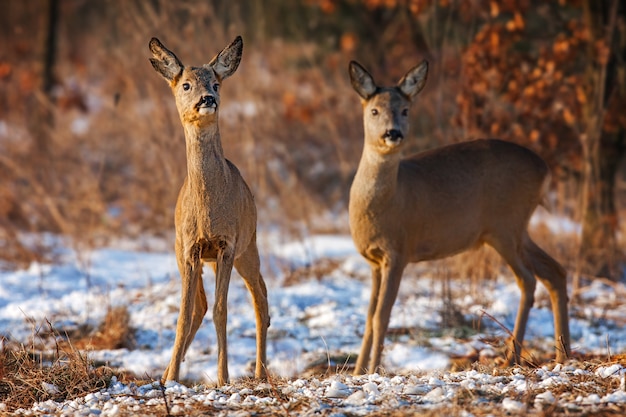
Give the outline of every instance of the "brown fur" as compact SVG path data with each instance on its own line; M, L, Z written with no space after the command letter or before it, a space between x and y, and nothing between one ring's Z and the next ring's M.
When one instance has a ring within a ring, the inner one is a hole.
M213 267L216 279L215 301L213 316L218 342L218 385L228 383L226 323L227 319L227 293L233 265L243 278L251 294L256 314L257 338L256 378L266 378L266 336L269 319L266 287L260 272L260 264L256 241L256 208L252 194L236 167L224 157L220 137L218 122L221 82L234 73L240 62L243 44L239 36L209 63L200 67L184 67L177 57L155 38L151 40L149 46L153 56L150 60L153 66L168 82L172 90L185 134L187 158L187 174L178 197L175 214L176 235L175 250L182 283L182 298L172 358L163 376L163 380L178 380L181 362L199 327L208 308L202 278L202 265L205 261Z
M361 351L357 361L355 373L374 372L378 369L391 311L396 298L404 268L408 263L447 257L485 243L495 248L510 266L515 275L522 294L513 335L510 362L518 362L529 312L533 302L537 275L549 291L554 313L557 360L563 362L570 354L565 270L533 242L527 232L529 219L542 198L549 173L545 161L526 148L500 140L480 140L452 145L421 153L405 159L401 155L408 133L408 110L413 99L426 83L427 65L425 61L405 74L396 87L378 87L369 73L354 61L350 65L350 74L353 87L361 97L364 111L364 149L350 193L349 214L351 231L356 247L372 266L372 290Z

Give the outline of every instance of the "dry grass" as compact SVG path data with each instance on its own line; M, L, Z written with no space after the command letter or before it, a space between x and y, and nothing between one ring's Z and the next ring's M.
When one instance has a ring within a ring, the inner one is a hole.
M85 327L72 334L73 342L66 332L62 337L49 323L49 331L37 333L42 347L48 345L51 339L55 349L36 351L34 342L30 348L10 342L3 343L0 355L0 402L4 402L10 412L18 408L28 408L34 403L48 400L63 401L83 396L107 387L114 373L106 366L95 367L92 361L88 359L88 351L93 350L129 348L133 345L132 330L129 326L129 314L126 307L109 308L102 325L95 331L91 332ZM117 375L123 379L128 379L128 375Z
M20 408L29 408L33 403L48 400L61 401L77 398L107 387L113 374L111 370L103 367L94 369L85 354L75 349L65 350L57 350L55 357L50 362L42 360L42 355L29 351L23 347L11 348L5 345L0 353L0 402L4 403L10 412Z
M545 377L541 377L534 368L501 368L492 364L475 363L470 368L506 382L521 372L528 384L528 390L521 392L510 391L504 394L487 386L468 389L460 389L445 403L428 403L413 395L399 394L392 399L383 397L367 415L380 416L406 416L419 414L427 416L471 414L475 416L503 416L512 414L501 406L504 398L522 403L524 410L521 415L538 416L617 416L626 411L626 407L615 404L577 406L564 408L558 404L538 406L536 402L537 395L545 392L545 388L537 388ZM0 401L4 402L10 412L20 408L28 408L35 402L50 399L58 401L80 397L103 388L111 381L112 371L105 368L93 369L85 357L76 351L60 355L54 362L47 364L38 363L26 350L14 350L5 348L2 352L2 379L0 383ZM297 397L287 394L288 381L270 376L268 383L261 384L251 379L244 378L234 381L232 385L217 390L226 395L246 389L247 395L274 400L262 406L246 407L188 399L163 392L162 401L150 401L141 406L140 415L179 415L181 409L190 416L229 412L245 412L260 416L280 415L289 416L328 415L339 412L347 416L360 415L333 398ZM624 358L615 358L611 361L587 358L589 360L573 363L578 369L591 371L587 373L571 374L563 381L552 384L549 389L560 404L575 403L577 396L602 395L621 390L619 378L605 378L594 373L597 368L615 363L625 364ZM120 405L119 416L137 415L138 409ZM448 376L451 387L463 380L462 374L453 373ZM307 381L319 380L320 375L300 377ZM150 381L133 380L139 385ZM342 380L343 369L338 377Z
M34 403L48 400L63 401L78 398L107 387L114 376L125 384L136 387L155 382L126 373L114 371L106 367L95 367L84 352L77 349L80 344L87 348L112 349L128 343L132 331L128 326L128 312L122 308L111 308L98 331L72 342L57 342L52 353L34 351L5 341L0 356L0 402L5 404L5 411L12 412L20 408L29 409ZM465 377L458 370L472 370L508 381L517 373L521 373L527 381L529 389L522 393L493 391L488 385L471 389L456 389L455 394L445 403L425 403L420 396L401 394L391 399L384 395L369 415L379 416L440 415L457 415L466 411L476 416L501 416L510 415L500 404L506 398L525 404L525 415L536 416L618 416L626 410L623 406L613 404L580 406L564 408L560 405L538 407L534 399L547 388L539 388L545 376L538 373L539 368L546 365L551 368L549 355L529 348L523 355L532 359L532 365L520 368L504 368L497 364L497 357L482 357L479 353L462 358L453 358L451 372L446 378L452 388ZM189 399L163 391L161 400L146 402L141 407L140 415L179 415L183 408L185 415L196 416L217 413L246 411L259 416L281 415L286 416L329 415L336 412L349 416L355 415L338 400L331 398L312 396L292 396L289 381L271 374L266 384L247 378L239 378L230 387L216 388L219 393L228 396L245 388L250 396L271 398L273 402L253 407ZM576 368L590 372L570 373L560 382L550 385L550 391L561 403L576 403L576 397L596 394L600 397L623 388L619 378L607 378L594 373L600 367L618 363L626 366L626 356L616 355L608 359L604 357L580 356L573 359L572 363ZM340 380L351 370L353 358L345 356L326 358L308 367L300 378L315 386L335 373ZM119 416L137 415L138 410L128 405L120 405ZM503 341L493 340L493 346L504 346Z
M61 11L69 23L59 30L58 90L54 103L33 92L30 104L25 100L25 83L9 82L19 74L32 78L36 31L22 31L9 50L13 72L2 82L12 106L0 107L9 132L0 138L0 174L5 180L0 187L0 230L5 229L10 250L0 251L0 256L24 265L36 250L21 243L23 232L51 231L73 237L79 246L100 245L116 235L139 237L147 233L161 235L172 230L174 203L185 173L185 155L183 133L168 87L149 65L147 41L156 35L187 64L205 63L238 33L244 33L244 59L236 74L224 84L221 118L221 129L226 156L238 166L255 193L261 225L280 225L285 233L297 236L304 231L347 231L347 225L329 221L333 214L346 210L349 186L362 148L362 121L359 101L348 82L347 65L350 59L377 63L374 53L364 43L355 50L332 49L312 39L294 42L263 36L245 23L260 21L270 16L245 17L253 11L221 7L208 2L131 2L123 7L90 7L87 3L64 1ZM456 48L441 50L441 62L436 62L427 87L413 109L412 135L421 138L412 151L458 140L447 118L453 113L457 77L446 75L442 63L460 55ZM385 84L392 83L424 55L408 42L403 49L386 50L387 68L375 71L375 78ZM33 103L53 112L54 126L34 128L27 114ZM33 132L43 130L48 137L49 145L41 149ZM15 15L13 21L33 21L32 16ZM407 22L401 21L394 30L403 31ZM80 14L80 21L69 18Z
M151 36L159 36L188 66L205 63L237 34L245 30L236 17L233 25L226 28L210 3L160 2L152 3L135 2L123 7L113 7L106 16L84 15L84 22L61 28L57 73L62 74L57 99L53 104L40 94L33 97L35 104L51 110L54 120L53 127L36 127L47 135L48 146L41 150L26 117L28 106L20 97L20 84L7 82L8 96L20 102L6 109L8 136L0 136L0 172L6 180L0 188L0 229L6 229L10 240L19 242L19 231L54 231L95 246L116 235L136 236L146 232L159 234L172 228L174 204L186 170L183 133L169 88L149 65L147 43ZM352 126L361 126L357 99L349 89L344 67L329 70L316 66L319 48L307 43L290 44L279 41L256 42L248 36L243 61L237 73L224 87L221 125L225 154L238 166L253 189L267 225L292 219L312 226L316 215L345 201L351 168L358 162L351 159L360 144ZM22 70L33 78L26 59L15 62L14 74ZM13 245L14 253L2 252L8 259L23 259L19 245ZM60 10L65 13L81 12L80 5L65 3L80 10ZM16 39L34 48L34 39ZM111 32L111 38L101 36Z
M104 320L99 329L83 337L78 338L73 344L78 349L95 350L116 349L125 348L132 349L134 345L133 331L129 324L130 318L130 314L125 306L112 307L108 309Z

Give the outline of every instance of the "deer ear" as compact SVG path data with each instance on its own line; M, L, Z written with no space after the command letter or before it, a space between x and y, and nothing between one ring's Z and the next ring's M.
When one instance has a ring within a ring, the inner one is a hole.
M374 81L372 76L359 64L355 61L351 61L349 65L349 73L351 81L352 86L357 93L365 100L369 99L376 91L377 87Z
M169 51L157 38L152 38L149 44L150 51L152 52L153 57L149 59L154 69L162 75L167 81L171 82L181 74L184 68L184 67L180 61L173 52Z
M208 66L213 68L213 69L222 81L232 75L237 69L241 60L243 49L243 41L241 36L237 36L233 41L233 42L226 47L216 56L212 59Z
M422 63L408 71L398 83L397 86L401 91L404 94L411 99L415 97L423 88L426 82L428 70L428 63L425 59Z

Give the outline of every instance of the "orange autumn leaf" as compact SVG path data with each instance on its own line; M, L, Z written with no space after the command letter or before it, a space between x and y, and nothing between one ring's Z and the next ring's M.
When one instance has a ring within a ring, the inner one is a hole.
M31 71L26 71L21 73L19 79L19 84L21 91L25 93L29 93L35 90L37 85L38 81L37 77L35 73Z
M536 130L532 130L530 134L529 139L532 143L534 143L538 141L540 137L540 135L539 131L535 129Z
M580 86L576 86L575 90L576 94L576 98L579 103L581 104L585 104L587 101L586 93L585 93L584 89Z
M352 52L355 50L357 42L357 38L355 34L350 32L343 34L340 39L340 45L341 51L348 53Z
M528 97L534 96L536 92L536 90L534 86L533 85L529 85L525 87L523 91L523 96Z
M569 52L570 46L568 40L564 39L560 40L559 40L554 43L553 48L554 53L559 54L565 54Z
M498 33L494 31L490 33L489 42L490 40L490 45L491 49L496 50L499 48L500 42L500 37Z
M283 95L282 100L285 107L289 107L295 105L296 101L296 95L291 92L285 92Z
M611 52L609 47L604 39L601 39L596 41L594 45L596 49L596 58L599 64L604 66L608 64Z
M507 30L512 32L513 31L521 31L525 28L525 23L523 18L519 11L516 11L512 19L507 22L506 25Z
M566 108L563 111L563 118L565 122L569 125L573 125L575 121L575 118L570 109Z
M497 2L492 0L490 3L490 13L491 17L497 17L500 13L500 11L499 6Z
M506 24L506 29L511 32L515 31L516 29L515 22L513 20L509 20Z
M0 79L6 78L9 77L12 72L12 66L7 62L0 62Z
M525 26L525 22L522 16L519 12L520 11L516 11L514 15L514 19L513 20L517 29L519 30L523 30Z
M336 5L334 1L332 0L322 0L319 5L323 13L328 14L332 14L336 9Z

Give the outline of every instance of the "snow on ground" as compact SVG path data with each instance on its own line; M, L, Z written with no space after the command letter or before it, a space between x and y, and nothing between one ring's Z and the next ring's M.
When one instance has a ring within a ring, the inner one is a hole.
M474 351L494 352L483 340L492 336L503 337L505 333L497 324L481 317L484 311L512 330L520 293L512 276L507 273L493 281L484 281L480 297L473 296L464 282L451 281L455 303L469 323L480 323L462 339L454 337L454 329L441 329L445 298L442 294L443 285L427 269L405 274L390 324L390 329L410 329L387 338L383 366L390 373L402 375L392 379L375 376L373 380L340 376L315 383L298 379L310 363L339 355L356 354L359 350L370 290L369 267L355 250L349 236L321 235L290 241L279 233L260 233L259 244L269 297L271 324L268 335L268 358L270 372L290 379L289 388L294 395L317 390L327 397L329 390L335 390L344 403L361 406L372 404L382 384L409 394L445 398L459 386L476 383L468 373L466 381L440 382L449 366L451 355L468 355ZM24 343L32 340L51 323L57 331L68 331L86 323L97 327L110 307L127 306L135 332L136 348L91 352L90 358L157 380L169 361L174 340L180 293L180 283L173 251L149 252L115 248L75 251L61 246L57 264L33 264L28 269L0 273L0 335ZM576 352L604 355L624 352L626 345L626 306L617 301L626 290L622 284L610 286L597 281L584 291L582 305L571 308L572 346ZM228 311L229 367L231 378L250 375L255 355L255 321L247 290L235 273L230 286ZM181 367L181 378L212 384L216 377L216 339L210 309ZM539 284L536 307L531 312L526 338L527 343L552 354L553 325L549 302ZM284 286L289 271L319 264L332 259L334 266L317 278L313 276ZM213 390L207 394L228 402L250 398L250 394ZM205 268L205 287L211 306L214 288L213 273ZM514 389L515 377L497 382L498 390ZM147 386L131 388L145 393L155 388ZM168 390L187 389L174 383ZM426 382L415 379L426 372ZM332 363L333 368L341 369L342 363ZM98 396L83 401L101 401ZM132 389L117 385L111 389Z
M274 415L310 415L346 416L389 415L394 411L411 410L404 415L414 415L436 410L437 415L459 415L469 417L475 415L465 409L476 409L485 412L497 410L497 415L543 415L543 409L553 416L555 409L564 410L564 416L609 409L617 416L626 401L624 382L626 369L619 365L600 367L593 371L558 365L553 369L541 368L528 372L517 368L507 375L490 375L473 370L453 373L433 373L427 376L401 375L386 377L376 374L355 377L337 374L322 380L316 378L291 380L279 386L261 383L251 388L228 386L213 389L200 386L190 388L170 380L163 388L158 382L140 386L120 384L115 378L108 389L60 404L51 400L38 403L28 410L17 410L18 415L70 415L101 416L154 415L169 415L217 415L221 416ZM606 391L607 381L619 383L617 390ZM584 390L578 389L579 385L586 385Z

